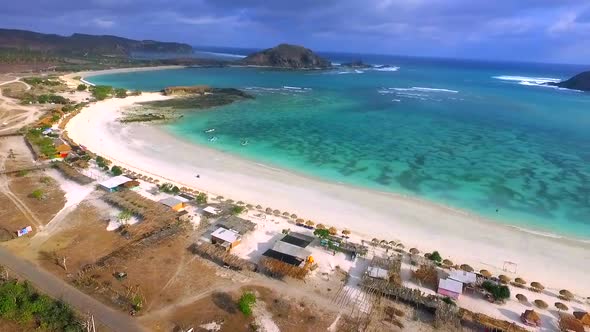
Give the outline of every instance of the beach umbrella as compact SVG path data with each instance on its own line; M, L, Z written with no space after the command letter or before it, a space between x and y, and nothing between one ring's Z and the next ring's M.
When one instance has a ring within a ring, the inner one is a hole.
M272 214L279 215L281 214L281 211L277 209L276 209L272 211L274 213Z
M350 235L351 233L351 231L347 229L343 229L341 233L346 236Z
M559 291L559 293L562 297L564 299L568 301L572 300L574 298L574 294L568 290L567 289L563 289Z
M488 270L482 269L481 271L480 269L480 274L486 278L488 278L492 277L491 271L490 273Z
M442 262L443 265L449 267L454 265L454 264L451 260L447 259L444 259Z
M337 230L335 227L330 227L329 230L328 230L331 235L336 235L338 231Z
M305 221L303 220L305 219L299 218L297 219L296 220L296 224L304 224Z
M295 214L291 214L290 216L292 219L296 219L299 217Z
M548 308L548 304L542 300L538 299L533 302L537 307L541 309L545 309Z
M306 225L310 227L313 227L315 224L313 221L309 220L305 222Z
M499 275L498 278L502 283L506 284L510 282L511 278L505 275Z
M245 206L249 209L252 209L254 206L252 204L248 204Z
M283 215L285 217L289 217L290 215L291 214L287 212L283 212L282 216Z
M392 245L392 247L396 245L396 241L390 241L388 242L391 247Z
M372 244L376 246L379 242L380 241L376 238L374 238L371 240Z
M398 248L404 249L406 247L401 243L399 243L395 246Z
M246 204L242 201L239 201L235 204L239 205L243 205Z
M530 284L532 288L536 291L540 291L544 290L545 287L540 283L538 282L531 282L531 284Z
M385 246L389 243L385 240L382 240L378 243L382 246Z
M324 229L326 228L325 225L320 223L320 225L319 223L316 227L316 229L321 229L319 230Z
M516 297L519 301L519 302L524 303L528 303L528 300L526 296L522 294L517 294Z
M217 196L216 199L219 200L223 200L224 198L224 196Z
M227 198L226 203L230 204L234 203L234 200L230 199L228 199Z
M526 285L526 281L522 278L518 277L516 278L515 278L514 282L517 284L523 286L521 285Z
M466 264L463 264L459 267L463 270L467 272L472 272L475 270L472 267Z
M266 208L265 211L267 214L271 214L272 213L272 209L270 208Z
M566 305L560 302L555 302L555 304L554 304L557 309L565 311L568 311L569 309Z
M420 254L420 251L416 248L411 248L409 251L411 254L416 255Z

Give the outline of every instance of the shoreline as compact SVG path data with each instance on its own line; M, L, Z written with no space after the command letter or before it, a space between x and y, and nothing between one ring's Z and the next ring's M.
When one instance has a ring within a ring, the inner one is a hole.
M187 186L241 200L290 212L322 223L350 229L356 234L388 240L401 240L408 248L414 246L425 252L437 250L458 264L467 263L476 269L485 268L495 273L523 277L528 280L538 280L550 286L568 285L573 291L588 294L590 290L585 272L579 268L590 260L585 254L590 248L590 244L573 239L548 237L474 216L467 212L406 196L322 181L240 158L223 152L186 142L152 125L138 124L122 125L116 121L120 109L139 101L167 98L157 93L145 93L141 96L107 100L90 105L68 123L67 129L72 139L119 165ZM519 264L517 273L502 272L502 266L507 261ZM549 271L548 266L561 267ZM194 174L201 174L198 180Z

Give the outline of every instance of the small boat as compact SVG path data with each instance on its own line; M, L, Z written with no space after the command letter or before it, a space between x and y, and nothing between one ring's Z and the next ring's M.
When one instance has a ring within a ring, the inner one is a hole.
M215 128L211 128L204 131L206 133L210 133L215 131Z
M249 141L247 140L243 140L240 142L241 146L245 146L249 144Z
M213 136L209 138L210 143L211 142L215 142L218 138L215 136Z

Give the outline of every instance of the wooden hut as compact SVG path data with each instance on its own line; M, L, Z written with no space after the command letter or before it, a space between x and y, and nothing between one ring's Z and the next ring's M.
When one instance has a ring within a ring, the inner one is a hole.
M581 322L581 323L587 326L590 326L590 314L587 312L577 311L572 314Z
M584 332L584 325L574 316L570 314L562 313L559 315L559 319L558 326L560 330L561 331Z

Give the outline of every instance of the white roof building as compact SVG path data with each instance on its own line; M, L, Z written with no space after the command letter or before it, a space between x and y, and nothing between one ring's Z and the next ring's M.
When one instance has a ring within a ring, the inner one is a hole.
M211 206L208 206L204 208L203 211L207 213L212 215L216 215L218 214L218 210Z
M461 294L463 290L463 283L460 282L452 279L440 279L439 282L439 289L443 289L454 293Z
M368 266L367 272L370 277L380 279L387 279L388 277L388 271L382 268L374 266L370 266L369 268Z
M311 254L310 251L295 245L285 242L281 241L277 241L271 249L275 251L287 255L295 257L302 260L306 260Z
M224 241L226 242L233 243L240 240L241 239L241 235L235 231L233 230L226 229L222 227L220 227L214 231L211 235L211 236Z
M119 175L119 176L112 177L98 184L100 185L100 186L105 188L111 190L127 182L131 181L133 180L123 175Z
M467 284L475 283L477 278L475 273L463 271L464 270L451 270L448 278L451 279L458 281L462 283Z

